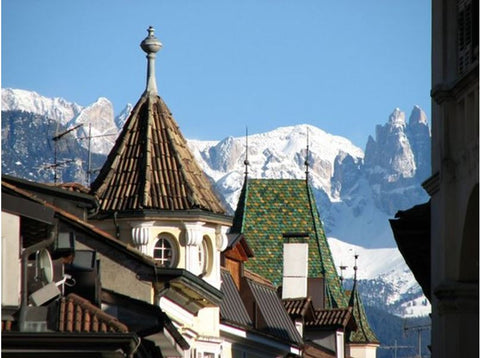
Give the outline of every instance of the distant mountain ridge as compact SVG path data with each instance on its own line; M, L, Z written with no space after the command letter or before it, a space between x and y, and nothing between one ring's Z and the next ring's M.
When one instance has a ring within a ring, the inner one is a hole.
M246 137L229 137L219 141L204 141L190 140L189 145L196 159L213 183L225 204L233 211L244 179L246 168L251 178L305 178L307 160L309 177L332 250L336 265L350 265L354 251L361 252L359 275L366 290L361 294L367 302L397 315L415 315L429 310L419 287L395 246L388 220L398 211L429 200L419 185L429 174L430 134L425 113L415 105L407 123L404 112L396 108L385 124L377 126L375 138L369 137L365 152L345 138L333 135L311 125L301 125L279 128L270 132L250 135L248 139L248 169L244 163L246 152ZM56 151L58 180L64 182L74 181L87 184L88 131L91 124L91 179L95 176L95 169L102 165L132 107L128 104L118 116L114 118L113 105L105 98L101 98L91 105L83 107L60 98L50 99L36 93L22 90L2 89L2 173L42 182L53 182L53 165ZM83 125L54 143L52 137L80 124ZM370 269L381 256L383 263L374 270Z
M328 236L336 237L348 242L368 247L395 247L388 221L396 212L429 200L420 183L428 177L430 152L430 133L425 113L416 105L407 124L404 112L395 109L386 125L376 127L376 138L369 137L365 153L345 138L329 134L311 125L301 125L280 128L266 133L251 135L248 139L249 176L255 178L305 178L307 146L307 132L309 137L309 179L314 190L318 206ZM229 137L217 142L189 141L190 146L201 166L214 183L231 210L235 208L245 172L246 137Z

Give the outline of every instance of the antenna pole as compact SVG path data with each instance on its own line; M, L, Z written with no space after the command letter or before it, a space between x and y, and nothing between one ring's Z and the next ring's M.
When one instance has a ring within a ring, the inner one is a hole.
M91 172L91 138L92 140L91 131L91 123L89 123L88 145L88 158L87 177L87 186L90 186Z
M56 185L57 181L57 141L59 140L67 134L73 131L82 126L83 126L83 123L81 123L69 129L68 129L61 133L54 136L52 139L54 142L54 182Z
M404 329L404 331L407 332L408 330L412 330L417 331L418 337L418 357L422 358L422 352L421 354L422 346L421 347L422 342L421 335L422 331L432 328L431 327L429 324L424 325L420 325L407 327L405 322Z
M57 182L57 142L54 138L54 184L58 183Z

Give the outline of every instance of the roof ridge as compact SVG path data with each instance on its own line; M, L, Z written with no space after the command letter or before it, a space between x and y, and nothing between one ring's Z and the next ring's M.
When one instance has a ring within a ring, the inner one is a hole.
M244 269L244 277L250 280L260 284L267 287L275 289L275 287L272 283L271 281L264 277L259 274L253 272L253 271L246 269Z

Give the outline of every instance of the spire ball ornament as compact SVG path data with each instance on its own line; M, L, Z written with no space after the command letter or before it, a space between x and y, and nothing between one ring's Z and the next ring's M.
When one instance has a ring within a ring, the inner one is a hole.
M151 25L147 30L148 32L148 36L142 41L140 45L143 51L147 53L147 54L154 53L158 52L162 46L162 44L154 35L154 29Z
M156 52L158 52L162 46L161 42L154 36L154 29L151 25L147 30L149 35L141 42L140 46L143 51L147 53L147 61L148 59L147 68L147 83L145 92L150 95L157 95L157 88L155 74L155 62Z

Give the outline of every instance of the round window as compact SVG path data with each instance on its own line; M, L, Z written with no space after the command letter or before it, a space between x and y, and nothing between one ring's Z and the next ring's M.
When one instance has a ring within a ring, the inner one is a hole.
M157 264L162 267L174 267L177 257L177 252L176 245L174 239L170 235L164 234L160 234L154 248L153 256Z

